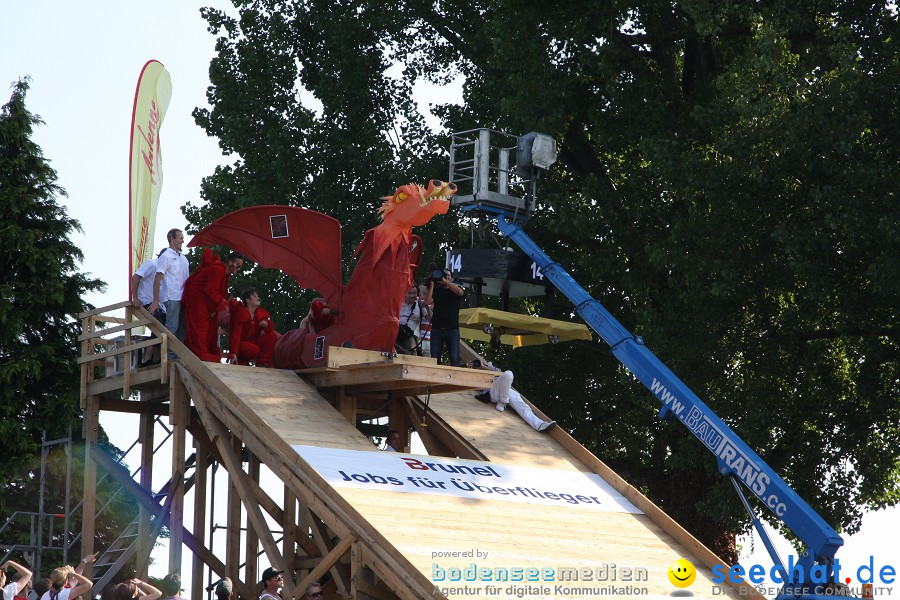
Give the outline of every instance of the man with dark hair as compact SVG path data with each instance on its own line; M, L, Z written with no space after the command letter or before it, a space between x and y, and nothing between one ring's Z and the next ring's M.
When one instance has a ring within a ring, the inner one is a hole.
M33 590L36 600L40 600L43 596L51 587L51 583L49 578L43 578L38 580L34 583Z
M176 573L165 575L161 583L160 588L163 593L163 600L181 600L180 593L182 591L180 574Z
M450 366L461 366L460 351L459 313L464 290L460 284L452 280L449 270L443 269L443 277L436 279L431 277L424 301L425 306L434 302L433 314L431 321L431 334L430 355L440 364L444 344L448 349ZM439 270L435 270L435 275L440 275Z
M383 451L390 452L403 452L403 447L399 430L391 429L388 433L386 440L386 445Z
M182 299L185 283L189 275L190 268L186 258L181 251L184 243L184 232L173 227L167 234L167 240L170 246L157 258L157 271L153 286L153 299L148 309L151 314L157 311L160 305L164 305L166 314L166 327L182 342L185 338L185 325L183 316ZM169 358L174 358L174 354L170 351ZM165 279L165 288L161 285Z
M274 347L279 335L275 330L275 325L269 312L261 306L258 292L253 288L249 288L241 294L241 303L231 302L229 353L228 358L232 360L236 360L238 364L246 365L252 362L257 366L264 367L271 367Z

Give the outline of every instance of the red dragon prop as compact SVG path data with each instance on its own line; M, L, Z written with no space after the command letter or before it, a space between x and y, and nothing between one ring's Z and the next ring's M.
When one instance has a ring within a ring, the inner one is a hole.
M426 189L414 183L399 187L393 195L382 198L384 202L379 211L383 222L367 232L353 255L359 259L348 283L342 284L340 223L332 217L307 209L275 205L256 206L235 211L215 221L195 235L188 246L225 245L242 254L262 267L279 269L293 278L302 287L315 289L337 313L333 324L317 333L296 329L283 334L276 343L273 361L274 367L295 369L315 366L323 360L327 346L348 345L359 349L392 351L399 326L399 312L405 293L413 283L413 267L417 264L422 251L420 239L411 233L411 227L425 225L434 215L447 213L450 205L448 198L456 192L456 185L432 179Z

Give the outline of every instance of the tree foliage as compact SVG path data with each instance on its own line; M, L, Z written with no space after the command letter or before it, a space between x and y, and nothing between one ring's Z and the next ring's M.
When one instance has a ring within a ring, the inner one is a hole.
M896 504L900 496L900 375L898 371L898 202L900 57L896 6L864 2L735 2L646 0L622 4L577 0L549 5L523 0L412 2L250 0L238 3L238 20L206 8L210 32L219 36L209 95L212 111L196 111L197 122L239 158L204 181L205 206L186 208L189 221L198 227L237 207L263 202L300 203L336 216L358 235L374 220L362 203L405 179L435 176L448 142L428 131L410 94L418 85L464 75L463 105L447 103L432 108L448 132L487 127L513 132L542 131L558 139L562 155L541 186L539 207L529 232L629 329L635 332L833 526L854 532L864 510ZM575 345L495 353L518 374L518 386L579 439L725 558L734 558L734 534L747 528L747 518L709 453L677 423L657 421L658 403L596 343L590 353ZM429 231L430 248L464 239L445 222Z
M51 441L73 434L76 440L80 437L78 313L87 309L82 297L88 292L102 288L102 283L79 272L82 253L69 237L80 228L57 200L67 194L57 183L56 174L31 138L34 127L42 121L26 109L25 100L29 82L21 80L14 84L11 100L0 109L0 247L6 263L0 273L0 451L0 479L4 487L0 499L0 515L4 520L16 511L37 512L42 436ZM60 513L64 508L66 458L61 446L56 446L47 459L45 511ZM20 518L4 532L4 544L28 543L30 522ZM75 447L73 473L79 473L81 450ZM73 498L80 497L80 478L73 477ZM55 544L61 543L61 528L57 520ZM100 526L100 537L110 534ZM50 524L44 523L45 536Z

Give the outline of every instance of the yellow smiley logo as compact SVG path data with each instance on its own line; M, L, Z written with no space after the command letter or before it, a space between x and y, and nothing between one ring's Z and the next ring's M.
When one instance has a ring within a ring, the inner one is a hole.
M685 588L691 585L694 581L696 577L696 570L692 563L682 558L673 563L669 568L668 573L668 577L671 583L676 587Z

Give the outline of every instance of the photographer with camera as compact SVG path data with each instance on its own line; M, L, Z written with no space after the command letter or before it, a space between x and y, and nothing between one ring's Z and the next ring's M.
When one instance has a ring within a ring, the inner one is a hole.
M396 342L398 346L407 350L412 354L422 355L420 330L422 322L430 320L432 310L419 297L417 286L413 286L407 292L400 310L399 317L400 324Z
M431 277L424 300L425 305L434 304L432 319L431 340L431 355L440 365L444 345L448 347L449 359L451 366L461 366L460 351L459 312L464 291L461 285L451 279L450 271L446 269L438 269L432 262Z

